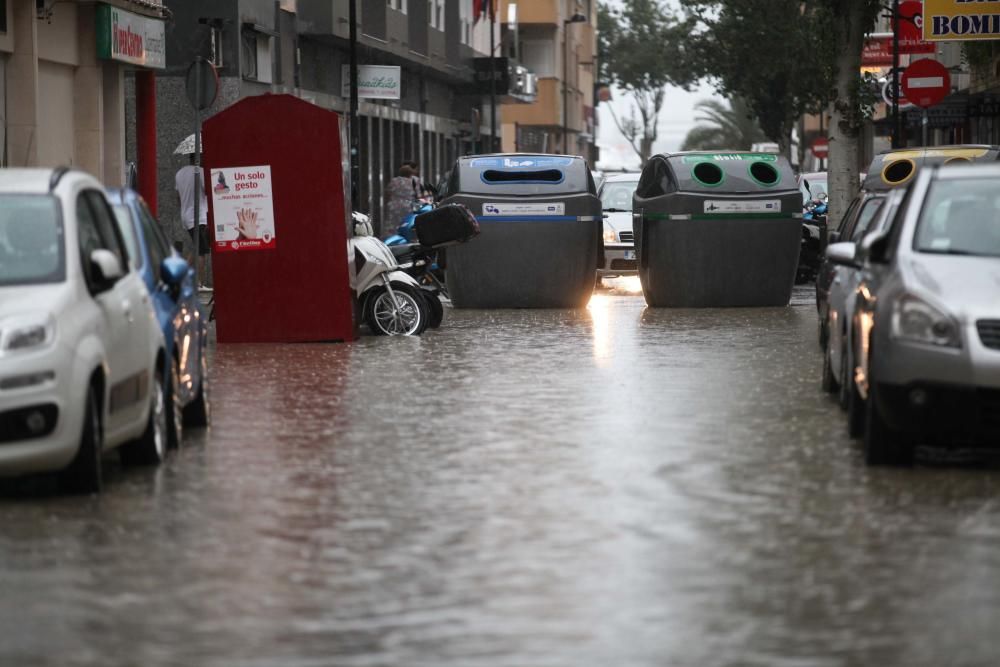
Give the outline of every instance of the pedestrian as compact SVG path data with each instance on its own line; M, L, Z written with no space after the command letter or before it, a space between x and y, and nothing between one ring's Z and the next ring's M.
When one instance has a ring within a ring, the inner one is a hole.
M404 163L399 169L398 174L389 181L386 188L386 208L380 235L391 233L401 224L404 218L412 212L413 203L416 198L414 188L413 172L411 167Z
M421 178L419 165L416 161L410 160L403 164L409 165L413 172L415 199L433 199L436 195L436 188L428 182L426 182Z
M180 168L175 175L175 188L180 206L181 220L191 239L193 245L195 241L195 196L196 186L199 197L199 223L197 227L198 239L198 256L195 261L199 287L201 283L201 278L204 274L204 258L210 252L207 228L207 199L203 184L203 177L201 167L195 165L195 157L192 153L189 157L189 164Z

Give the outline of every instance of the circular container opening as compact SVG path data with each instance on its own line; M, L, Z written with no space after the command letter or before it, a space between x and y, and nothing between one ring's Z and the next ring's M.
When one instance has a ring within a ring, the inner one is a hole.
M894 161L884 167L882 171L882 178L887 184L896 185L903 183L913 176L916 169L916 165L912 160L906 159Z
M964 157L954 157L946 160L943 164L946 165L963 165L972 164L972 160Z
M724 177L724 171L717 165L710 162L702 162L695 165L692 170L692 174L695 180L704 185L710 187L715 187L721 185Z
M751 178L759 184L765 186L775 186L780 180L780 175L776 168L770 164L763 162L755 162L750 165L749 170Z

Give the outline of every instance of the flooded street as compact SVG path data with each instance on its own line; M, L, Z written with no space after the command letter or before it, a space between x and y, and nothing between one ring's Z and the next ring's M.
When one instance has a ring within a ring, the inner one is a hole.
M744 310L647 310L642 298L619 289L598 294L586 311L447 311L444 326L419 338L364 338L353 345L221 346L212 363L214 424L208 433L188 432L186 446L158 470L110 467L108 488L101 497L66 497L49 492L43 480L4 484L0 507L0 665L85 665L513 667L776 665L995 665L1000 659L1000 475L995 467L926 465L910 469L867 469L836 405L819 387L820 360L812 295L803 287L789 308Z

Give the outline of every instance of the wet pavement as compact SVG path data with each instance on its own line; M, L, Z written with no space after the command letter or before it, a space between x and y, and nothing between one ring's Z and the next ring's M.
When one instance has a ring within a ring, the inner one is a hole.
M897 470L866 468L836 405L819 390L820 359L809 292L802 289L789 309L648 311L640 298L620 289L599 294L586 311L447 311L444 328L415 339L366 338L353 345L221 346L213 354L214 424L209 433L190 433L186 447L158 470L110 468L108 490L98 498L64 497L48 492L43 481L3 485L0 507L0 665L285 666L449 666L996 665L1000 658L1000 475L994 467L939 465Z

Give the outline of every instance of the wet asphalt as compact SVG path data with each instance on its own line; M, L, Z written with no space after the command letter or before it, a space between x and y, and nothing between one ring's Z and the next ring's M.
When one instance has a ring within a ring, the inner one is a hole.
M787 309L649 310L625 280L578 311L447 311L444 326L419 338L364 338L353 345L219 346L212 351L213 427L188 434L184 448L158 469L122 469L109 457L107 490L99 497L62 497L44 478L2 482L0 494L0 665L261 667L352 666L448 667L978 665L1000 665L1000 476L995 465L924 464L910 469L868 469L837 405L820 391L815 311L808 288L800 289Z

